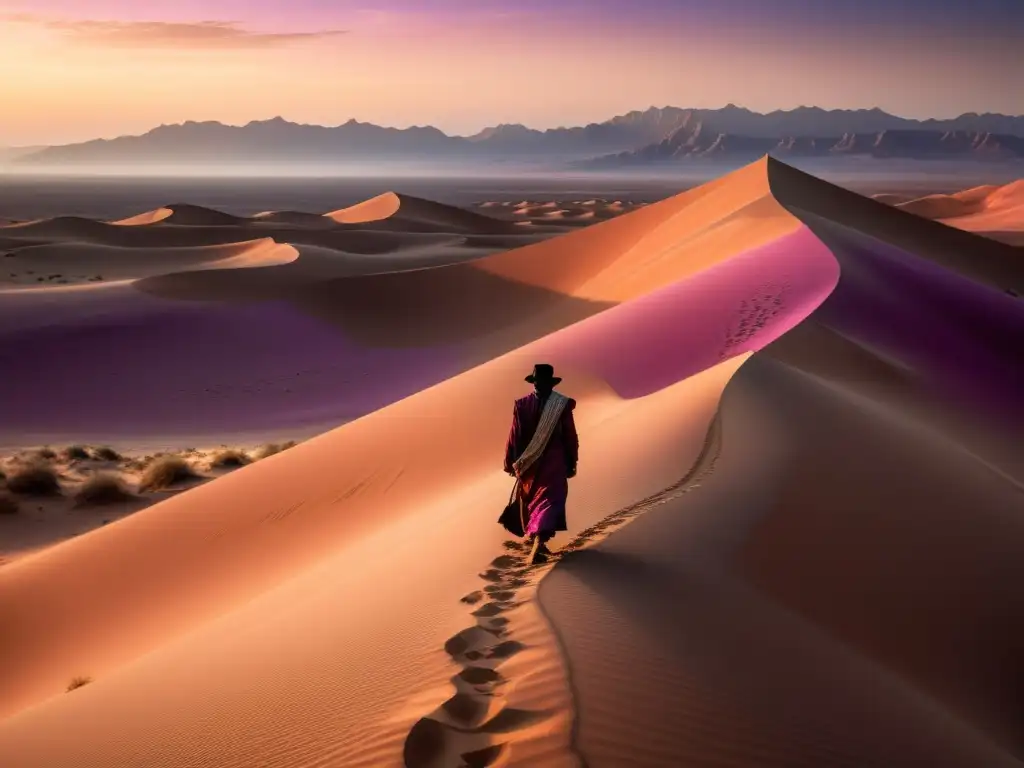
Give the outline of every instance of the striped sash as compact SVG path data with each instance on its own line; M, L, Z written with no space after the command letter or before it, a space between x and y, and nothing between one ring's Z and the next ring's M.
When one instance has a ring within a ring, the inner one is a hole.
M518 477L535 463L543 453L557 425L568 402L569 398L557 392L552 391L546 402L537 428L524 452L512 465Z

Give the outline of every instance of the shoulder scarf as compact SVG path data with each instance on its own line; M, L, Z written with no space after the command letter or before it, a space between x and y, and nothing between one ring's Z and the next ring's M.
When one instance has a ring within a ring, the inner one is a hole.
M569 398L553 390L546 402L537 428L524 452L513 464L517 476L521 476L543 453L557 425L568 402Z

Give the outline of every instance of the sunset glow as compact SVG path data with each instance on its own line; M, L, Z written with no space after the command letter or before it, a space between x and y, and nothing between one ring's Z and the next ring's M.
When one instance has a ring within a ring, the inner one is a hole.
M684 1L522 2L363 2L188 0L139 3L122 0L9 0L0 3L0 98L6 106L0 145L33 145L139 133L163 123L210 119L236 124L279 115L298 122L337 124L352 118L400 127L429 123L451 133L469 133L500 122L520 122L540 128L602 120L630 110L656 106L719 107L730 101L761 112L810 104L827 108L877 107L908 117L942 117L968 111L1024 112L1024 92L1010 82L1019 72L1019 37L1024 26L1024 5L985 0L970 5L914 0L899 2L759 3L752 0L722 0L713 4Z

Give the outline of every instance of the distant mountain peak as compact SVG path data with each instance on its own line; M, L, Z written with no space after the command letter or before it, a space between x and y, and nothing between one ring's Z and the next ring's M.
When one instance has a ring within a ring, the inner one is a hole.
M583 125L538 130L519 123L502 123L467 137L450 136L433 126L385 127L351 118L337 126L295 123L280 115L239 125L193 120L153 128L144 134L48 148L8 156L7 162L19 164L83 165L210 164L373 162L381 160L493 162L522 161L542 163L549 167L596 158L601 163L651 162L661 159L760 152L855 154L870 150L888 156L964 156L994 158L1017 157L1024 137L1024 116L966 113L954 119L913 120L892 115L881 109L827 110L812 105L760 114L731 102L719 109L692 109L670 106L652 106Z

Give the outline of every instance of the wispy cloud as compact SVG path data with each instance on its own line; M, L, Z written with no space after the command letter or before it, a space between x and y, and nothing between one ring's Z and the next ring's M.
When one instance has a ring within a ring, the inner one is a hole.
M334 29L301 32L263 32L244 29L239 22L214 20L190 22L88 20L54 19L25 14L17 14L0 17L4 21L34 25L63 35L78 43L107 47L136 48L231 49L268 48L335 37L346 34L348 30Z

